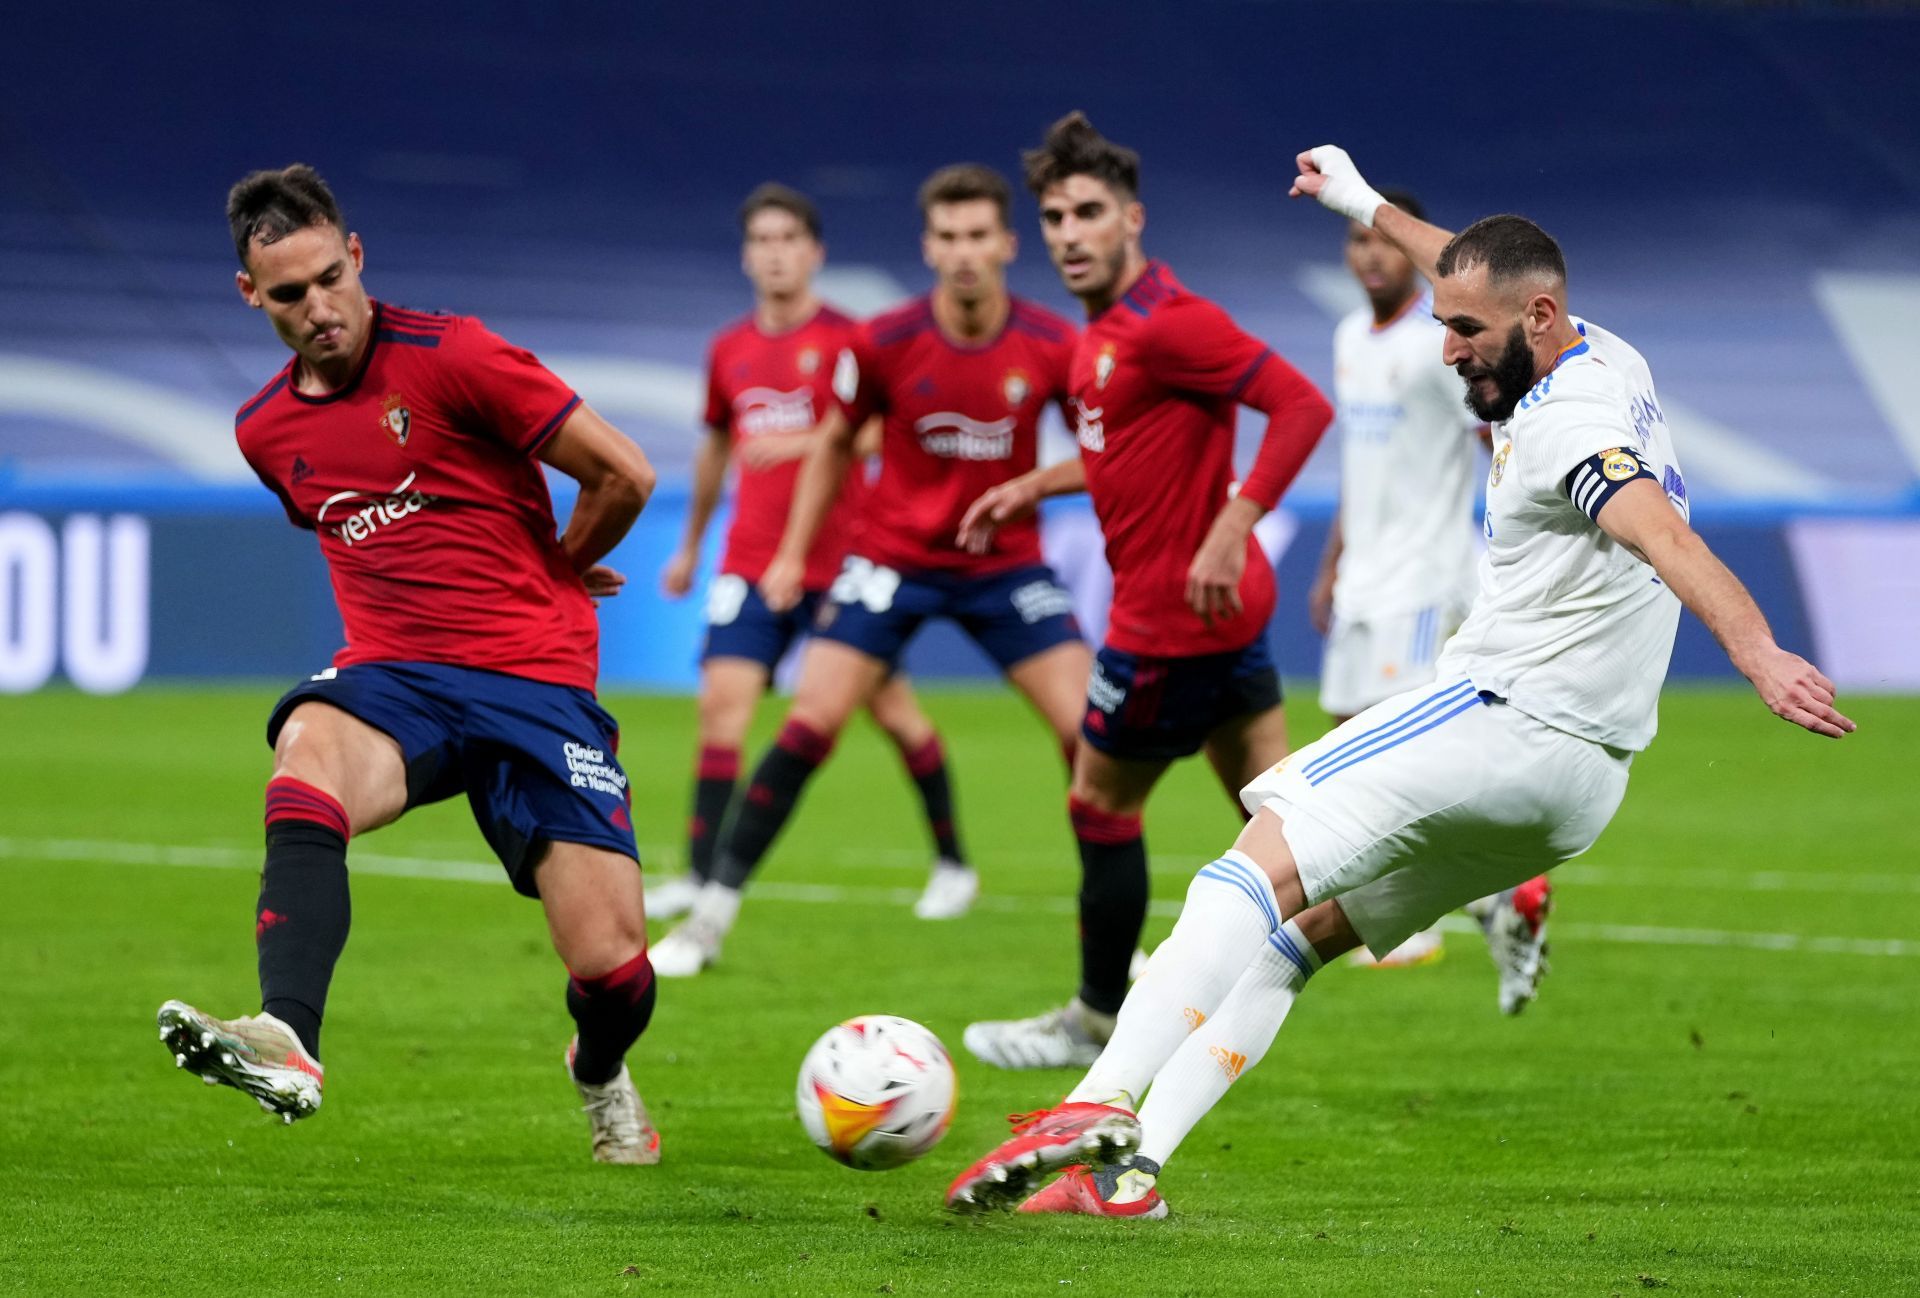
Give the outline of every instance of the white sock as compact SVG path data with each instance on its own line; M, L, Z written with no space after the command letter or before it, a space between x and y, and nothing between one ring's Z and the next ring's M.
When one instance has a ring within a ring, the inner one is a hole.
M1192 1031L1213 1013L1270 935L1280 928L1278 907L1266 874L1245 854L1232 850L1196 874L1173 932L1155 951L1145 971L1129 992L1105 1050L1067 1100L1136 1106L1150 1081Z
M1261 1061L1319 959L1290 920L1265 943L1213 1016L1185 1040L1153 1079L1145 1104L1138 1113L1144 1134L1138 1155L1163 1166L1191 1130L1224 1095L1234 1081Z

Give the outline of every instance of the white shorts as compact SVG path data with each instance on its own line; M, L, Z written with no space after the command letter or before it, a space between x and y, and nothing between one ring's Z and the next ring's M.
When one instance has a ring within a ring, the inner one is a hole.
M1309 906L1337 896L1350 922L1376 958L1467 902L1516 885L1590 848L1624 797L1631 755L1554 729L1456 679L1404 693L1367 710L1259 776L1240 795L1249 815L1267 807L1280 817Z
M1397 694L1433 681L1439 649L1465 619L1465 607L1442 604L1382 617L1334 620L1325 645L1320 686L1320 707L1334 717L1350 717Z

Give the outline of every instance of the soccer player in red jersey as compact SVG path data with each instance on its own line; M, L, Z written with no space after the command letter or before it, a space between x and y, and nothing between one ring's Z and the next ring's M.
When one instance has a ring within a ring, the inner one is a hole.
M756 586L781 541L801 460L816 438L816 427L833 404L832 375L857 326L817 297L811 284L824 259L819 214L810 199L783 184L767 183L752 191L741 209L743 269L756 290L754 312L716 337L708 361L707 435L696 455L692 501L683 542L661 574L667 595L683 598L693 585L702 539L719 501L730 457L739 459L734 513L718 575L709 589L699 697L699 752L689 838L689 872L648 888L648 911L656 920L685 914L712 871L714 842L736 790L741 743L780 659L808 624L842 563L864 494L864 478L852 475L807 554L800 602L778 613L767 606ZM904 677L895 675L867 701L874 718L893 739L923 800L940 869L968 870L952 816L952 798L942 744ZM657 973L672 974L677 944L664 943L652 952Z
M333 664L283 696L266 725L275 765L265 796L266 852L256 923L262 1012L227 1022L173 1000L159 1010L160 1034L181 1067L245 1092L288 1122L315 1112L321 1101L320 1027L333 967L349 932L348 842L417 806L463 793L516 890L542 902L555 948L569 972L565 1001L578 1029L565 1061L590 1117L594 1158L607 1163L657 1163L660 1144L623 1059L655 1007L640 879L616 723L595 701L599 635L593 599L617 594L623 578L597 562L626 534L655 484L644 455L534 358L470 318L406 310L370 298L362 282L363 248L314 170L296 166L250 174L230 191L227 214L241 263L237 287L295 354L280 374L237 412L239 449L297 526L317 533L347 636ZM564 533L558 531L541 463L575 478L581 489Z
M1070 404L1081 455L1002 485L981 497L962 523L967 540L981 544L1009 523L1030 517L1040 497L1087 489L1101 525L1115 585L1109 628L1091 674L1071 797L1086 889L1103 888L1111 901L1096 914L1082 905L1083 985L1067 1006L1030 1019L972 1024L963 1039L975 1056L1007 1069L1085 1065L1097 1058L1127 991L1127 971L1146 916L1149 872L1140 819L1150 791L1171 762L1203 749L1229 795L1285 755L1287 742L1279 683L1265 635L1276 599L1273 568L1251 531L1290 483L1331 420L1331 406L1305 377L1142 251L1137 153L1108 142L1077 112L1054 124L1042 145L1024 156L1027 183L1040 202L1044 241L1068 289L1081 299L1090 318L1071 362ZM1240 404L1268 415L1266 431L1250 475L1236 484L1233 460L1235 417Z
M806 558L855 459L855 430L874 414L883 418L879 476L863 509L855 545L820 611L785 727L756 769L715 860L714 875L687 921L660 945L685 943L698 968L711 962L737 916L742 890L852 714L889 678L911 636L931 617L950 617L990 656L1071 750L1090 661L1066 593L1041 558L1037 525L1028 520L1004 529L979 551L958 545L957 526L969 503L986 489L1034 468L1039 417L1046 404L1063 400L1075 332L1063 319L1008 294L1004 274L1018 247L1009 222L1011 192L1006 180L987 168L963 164L938 171L920 190L924 258L937 277L933 292L876 318L858 330L836 393L845 408L828 421L801 474L781 546L760 580L763 597L776 610L794 607L804 591ZM935 870L921 912L964 909L978 885L971 871Z

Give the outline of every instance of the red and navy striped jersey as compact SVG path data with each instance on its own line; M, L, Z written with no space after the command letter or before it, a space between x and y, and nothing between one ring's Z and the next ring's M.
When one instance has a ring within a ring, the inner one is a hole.
M999 528L989 554L973 555L957 546L957 528L968 506L988 489L1036 467L1039 417L1047 403L1063 401L1076 332L1063 318L1018 298L1012 299L1007 323L995 338L979 346L964 346L948 338L935 321L930 297L923 297L872 319L855 336L856 382L838 391L854 424L877 412L884 417L880 475L865 509L858 548L864 557L898 569L987 575L1041 562L1037 520L1028 519Z
M279 496L293 524L319 533L347 640L334 665L375 661L435 662L481 669L592 690L598 673L598 626L592 602L558 542L554 511L537 454L579 405L579 397L529 352L506 343L473 318L410 311L375 301L369 343L359 368L341 389L322 395L304 395L293 386L297 358L238 411L235 430L240 450L261 480Z

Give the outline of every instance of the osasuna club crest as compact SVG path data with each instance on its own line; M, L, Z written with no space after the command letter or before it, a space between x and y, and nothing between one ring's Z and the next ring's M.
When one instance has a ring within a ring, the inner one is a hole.
M1097 389L1104 389L1114 372L1116 365L1115 349L1111 343L1102 348L1096 360L1094 370Z
M406 445L410 435L410 411L404 403L404 398L397 393L389 396L384 400L381 421L383 430L402 448Z
M821 360L819 349L812 347L806 347L797 354L797 368L802 375L810 376L818 370Z
M1010 370L1003 379L1003 394L1009 407L1018 407L1024 402L1031 390L1028 377L1021 370Z

